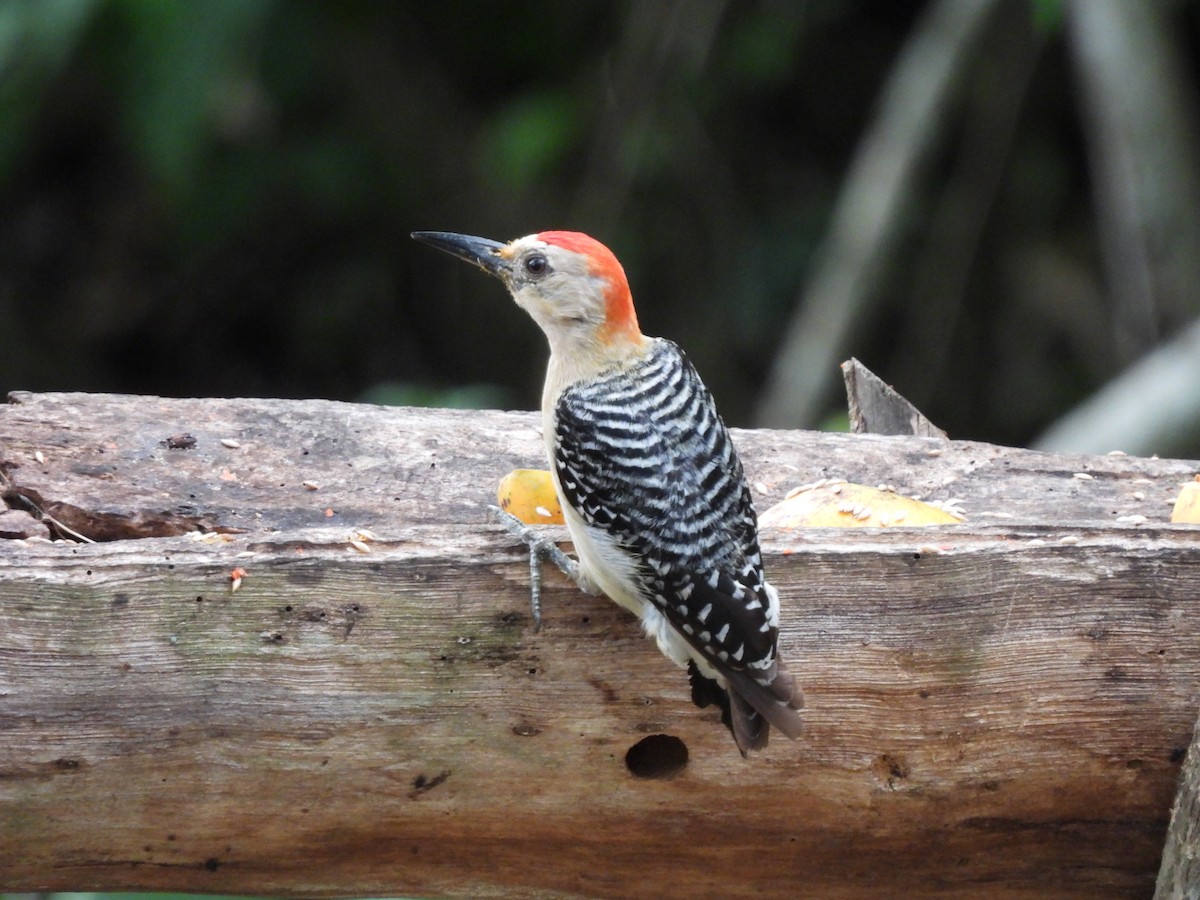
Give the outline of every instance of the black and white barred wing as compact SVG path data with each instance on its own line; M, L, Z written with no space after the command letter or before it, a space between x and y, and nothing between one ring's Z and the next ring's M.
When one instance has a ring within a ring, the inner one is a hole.
M762 573L755 514L741 464L711 398L691 364L675 345L662 339L639 365L575 385L563 393L556 407L555 464L565 498L589 526L605 530L636 560L643 596L662 612L708 666L735 685L755 708L781 702L771 684L782 671L777 662L778 604ZM760 709L772 722L777 717Z

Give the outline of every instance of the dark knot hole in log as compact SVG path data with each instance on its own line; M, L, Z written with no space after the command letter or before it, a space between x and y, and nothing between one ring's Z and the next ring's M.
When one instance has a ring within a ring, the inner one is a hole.
M628 749L624 760L630 773L639 778L654 779L664 779L673 777L681 772L686 767L688 760L688 751L685 743L677 737L663 734L654 734L643 738Z

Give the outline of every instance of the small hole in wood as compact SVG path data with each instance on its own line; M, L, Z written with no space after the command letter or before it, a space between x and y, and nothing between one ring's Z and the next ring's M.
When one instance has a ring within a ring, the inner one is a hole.
M638 778L653 779L667 779L676 776L686 767L688 760L688 751L684 742L675 736L660 734L654 734L643 738L628 749L625 758L625 763L631 774Z

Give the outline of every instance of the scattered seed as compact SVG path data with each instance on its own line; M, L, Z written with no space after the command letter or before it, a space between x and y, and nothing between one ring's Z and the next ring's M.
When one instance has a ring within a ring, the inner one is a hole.
M1133 499L1140 501L1145 500L1145 493L1142 491L1135 491L1132 495Z
M1065 535L1059 539L1059 544L1070 545L1078 544L1080 538L1076 535Z
M229 449L239 449L241 445L238 440L231 438L224 438L219 441L223 446Z
M307 480L302 482L302 486L307 489L311 491L315 491L320 489L320 484L315 481Z
M369 545L363 541L356 538L352 538L348 541L351 547L361 553L369 553L370 549Z
M1111 456L1127 456L1126 452L1121 450L1109 450L1106 455Z
M1136 526L1144 524L1147 520L1146 516L1138 514L1132 514L1134 515L1129 515L1117 517L1116 523Z
M42 451L38 450L34 452L33 456L36 462L40 465L45 464L45 457Z
M552 515L551 511L546 508L542 506L536 506L535 509L536 514L542 517L547 518L551 517Z
M763 494L769 493L769 488L763 482L759 481L755 482L754 486L757 491Z
M961 520L965 520L966 516L961 507L963 502L962 498L949 498L945 500L931 501L930 505L940 509L949 514ZM920 499L916 497L912 499Z
M1073 478L1079 480L1094 480L1094 476L1088 473L1082 472L1077 472L1072 475Z
M187 538L196 542L206 543L210 544L215 543L231 542L233 539L231 535L217 532L209 532L193 531L185 533Z

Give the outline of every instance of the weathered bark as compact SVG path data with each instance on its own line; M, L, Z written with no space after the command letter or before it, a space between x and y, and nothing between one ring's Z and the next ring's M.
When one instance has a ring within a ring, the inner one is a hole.
M1200 723L1198 723L1185 759L1179 788L1172 811L1171 818L1154 894L1155 900L1193 900L1200 895Z
M783 650L808 699L805 736L743 761L713 712L691 706L685 677L643 639L626 613L546 572L545 630L529 629L527 553L482 516L497 481L510 468L539 464L542 452L533 414L399 410L314 401L192 400L76 395L24 395L0 411L0 458L10 506L29 502L99 543L0 541L0 880L8 890L154 889L296 895L623 896L1143 897L1151 891L1180 763L1194 722L1200 676L1200 530L1165 525L1171 499L1196 463L1123 457L1066 457L963 442L790 432L736 432L761 509L799 483L836 476L938 499L960 498L969 522L957 527L765 532L766 567L784 598ZM655 766L625 759L631 746L658 733L684 743L689 761L673 778L644 778ZM348 541L362 527L378 536L363 553ZM196 438L193 450L160 443L185 431ZM200 526L223 535L152 537ZM228 577L236 566L246 571L236 594Z
M856 434L897 435L912 435L945 439L948 435L935 425L910 402L856 359L852 358L840 364L846 389L851 430Z

